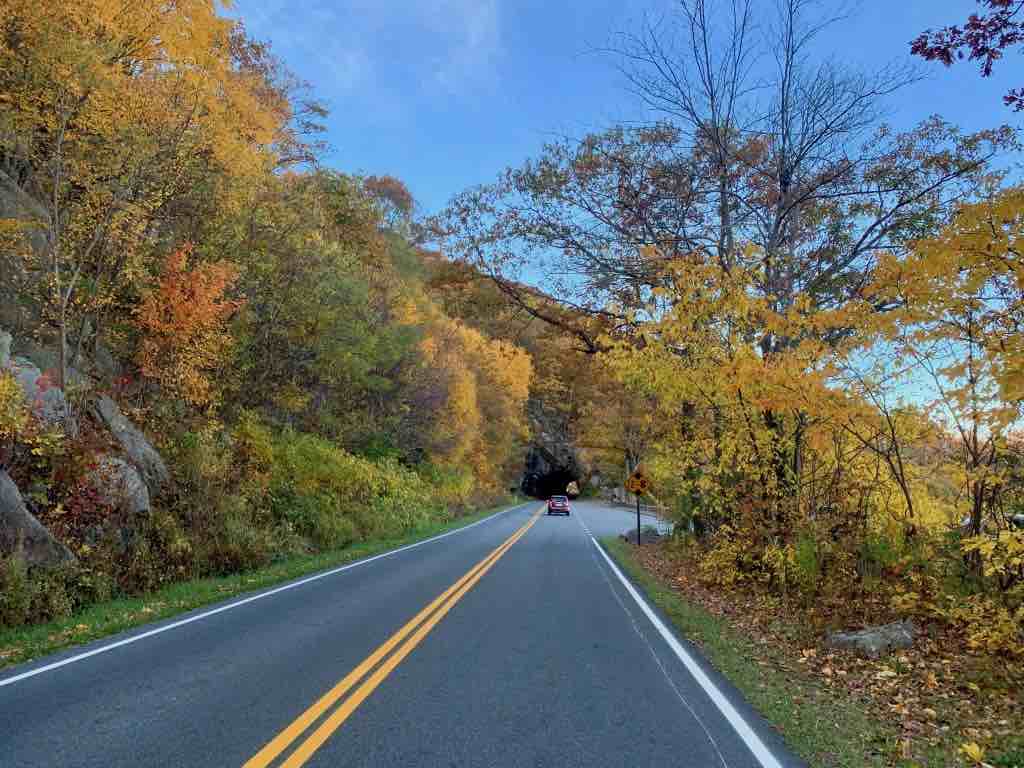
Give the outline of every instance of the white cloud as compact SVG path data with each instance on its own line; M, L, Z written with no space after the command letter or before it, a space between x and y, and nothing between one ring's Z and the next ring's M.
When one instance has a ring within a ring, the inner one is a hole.
M501 49L500 22L497 0L445 0L439 16L448 27L448 46L435 64L434 77L437 83L448 92L457 92L464 85L480 81L493 75Z
M330 73L330 83L335 90L344 91L350 91L367 85L372 77L372 64L366 51L356 48L350 48L340 43L332 43L327 46L321 46L318 56L321 62Z
M501 51L500 8L496 0L305 0L299 10L290 0L237 0L236 10L256 37L269 40L288 59L293 51L315 62L325 77L305 77L337 94L398 88L411 77L419 80L423 88L456 94L493 78Z

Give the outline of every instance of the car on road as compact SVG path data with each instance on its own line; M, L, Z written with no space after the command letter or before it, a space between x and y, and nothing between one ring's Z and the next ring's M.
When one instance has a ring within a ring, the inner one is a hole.
M568 498L565 496L553 496L548 499L547 511L547 515L558 514L570 515L570 507Z

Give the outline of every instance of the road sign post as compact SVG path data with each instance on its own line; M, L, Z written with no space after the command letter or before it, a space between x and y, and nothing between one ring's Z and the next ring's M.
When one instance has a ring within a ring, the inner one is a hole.
M641 525L640 498L648 489L650 483L640 467L637 467L627 479L625 483L626 490L635 494L636 500L637 526L637 545L640 546L641 542Z
M637 533L637 542L638 548L641 544L641 524L640 501L640 493L635 494L636 500Z

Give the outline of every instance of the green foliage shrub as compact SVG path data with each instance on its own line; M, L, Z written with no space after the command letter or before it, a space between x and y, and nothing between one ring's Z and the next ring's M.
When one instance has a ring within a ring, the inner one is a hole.
M66 567L47 572L33 572L20 555L16 554L0 560L0 626L20 626L70 615L76 606L73 587L76 569Z
M477 487L475 479L470 469L436 465L427 463L422 465L417 469L420 475L433 489L434 494L440 503L444 505L450 514L470 506L473 502Z
M889 536L872 534L866 537L861 544L859 555L859 569L862 575L877 578L887 569L891 568L898 563L903 555L903 549L898 541Z
M317 547L324 550L340 548L348 545L357 540L358 534L355 523L349 518L329 507L321 506L314 511L313 537Z
M23 558L16 554L0 561L0 625L9 626L21 626L29 621L35 586L29 580L27 567Z
M201 565L202 575L225 575L259 567L269 562L277 546L271 530L255 521L244 497L237 496L228 498L206 527L206 535L201 543L197 542L197 560Z
M0 626L17 626L64 617L87 605L119 596L145 594L175 581L247 571L301 551L339 549L370 538L393 538L435 521L444 520L477 501L477 485L471 471L426 465L411 469L385 454L373 460L352 454L323 438L287 429L279 432L268 427L252 412L242 411L230 427L217 422L189 423L167 431L161 447L176 475L170 488L155 500L151 514L128 525L116 518L100 519L101 529L87 541L70 542L79 558L77 564L50 571L31 569L17 556L0 561Z
M368 538L394 536L434 520L443 514L444 506L437 489L424 477L392 460L373 462L351 454L323 439L312 435L286 431L279 435L275 447L271 484L272 505L276 515L289 523L319 546L331 546Z
M813 592L821 577L821 559L819 555L819 544L815 537L805 534L798 537L793 547L791 561L796 582L804 592Z

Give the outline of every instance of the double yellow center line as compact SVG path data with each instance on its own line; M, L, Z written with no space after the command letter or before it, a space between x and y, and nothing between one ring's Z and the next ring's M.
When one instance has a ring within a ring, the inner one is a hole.
M529 529L539 517L541 510L537 510L526 523L421 611L244 764L243 768L266 768L326 714L330 713L281 764L281 768L297 768L305 763L450 610ZM361 684L342 702L342 698L361 680Z

